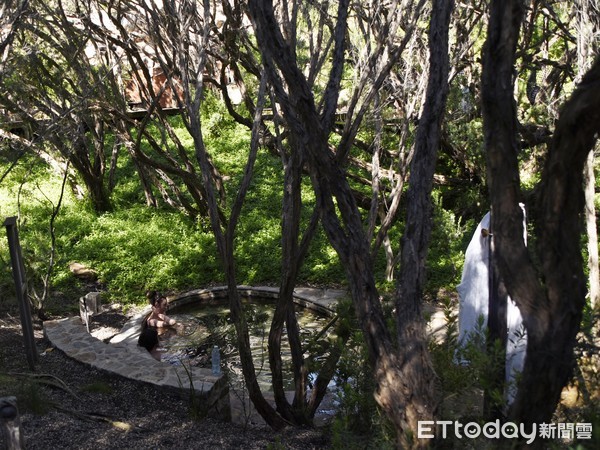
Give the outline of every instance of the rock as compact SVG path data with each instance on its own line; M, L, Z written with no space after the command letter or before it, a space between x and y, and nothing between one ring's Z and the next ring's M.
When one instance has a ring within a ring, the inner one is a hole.
M91 269L80 263L76 262L69 263L69 268L72 274L76 277L83 280L88 281L96 281L98 277L96 272L92 269Z

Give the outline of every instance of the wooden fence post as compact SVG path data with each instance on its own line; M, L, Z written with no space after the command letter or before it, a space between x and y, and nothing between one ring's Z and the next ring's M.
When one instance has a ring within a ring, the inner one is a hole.
M16 217L10 217L5 220L4 224L6 227L13 275L19 307L23 336L24 336L25 346L28 363L31 370L35 370L35 365L37 361L37 352L34 338L30 304L27 295L27 286L25 272L16 224Z

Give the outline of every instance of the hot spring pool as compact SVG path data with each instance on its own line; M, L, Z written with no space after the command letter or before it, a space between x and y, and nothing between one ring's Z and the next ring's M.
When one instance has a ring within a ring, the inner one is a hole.
M236 344L235 328L230 317L227 299L217 304L208 304L201 302L172 307L167 314L182 325L182 329L161 329L160 346L163 351L162 360L174 364L189 363L194 366L211 368L211 352L214 345L219 347L221 355L221 370L228 374L231 383L235 387L243 387L243 375ZM248 324L252 352L259 385L264 390L271 390L271 377L267 350L268 335L275 306L274 299L258 298L244 299L244 310ZM333 319L331 315L324 314L296 304L296 314L300 327L303 350L313 349L326 344L325 340L334 339L333 333L328 327ZM291 356L286 335L284 332L281 349L284 368L284 388L293 390L293 376L291 370ZM322 356L318 356L314 360L317 364ZM305 355L314 353L309 350Z

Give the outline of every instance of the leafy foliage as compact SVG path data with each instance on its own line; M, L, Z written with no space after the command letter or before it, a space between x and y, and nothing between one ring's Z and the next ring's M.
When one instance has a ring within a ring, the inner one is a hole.
M57 255L52 280L55 296L78 297L82 287L69 271L69 263L78 262L96 271L109 299L123 303L142 302L145 290L179 291L225 282L212 234L205 219L194 220L165 204L155 208L145 206L138 178L130 159L122 156L118 161L116 186L112 194L114 210L97 216L87 202L79 200L69 191L55 224L57 238L56 249ZM261 151L248 199L243 210L235 241L239 282L245 284L277 284L280 275L281 239L281 201L282 173L279 159ZM49 250L49 218L60 194L61 175L53 172L40 160L30 159L28 164L22 164L12 171L0 186L2 201L1 216L20 215L20 237L30 282L36 284L47 269ZM229 196L234 196L245 165L248 145L248 133L213 111L206 111L219 125L212 128L214 132L207 135L207 143L213 150L215 163L226 178L226 189ZM336 255L321 232L314 240L301 275L303 282L318 284L342 284L345 277ZM0 253L4 262L1 282L4 290L11 292L13 288L7 246L3 240ZM309 207L314 199L307 184L306 200ZM307 207L305 220L309 219L310 212ZM177 127L184 141L183 129ZM53 309L51 298L47 307Z

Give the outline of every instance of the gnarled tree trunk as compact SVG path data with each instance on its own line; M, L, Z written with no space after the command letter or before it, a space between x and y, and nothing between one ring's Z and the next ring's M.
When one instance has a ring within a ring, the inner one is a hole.
M300 152L306 160L325 232L347 272L351 295L358 320L365 336L376 384L375 398L395 427L402 447L427 445L416 440L418 420L431 420L434 409L433 394L429 388L421 389L422 385L431 386L433 372L426 356L419 365L413 365L414 360L404 356L412 349L400 349L403 356L398 355L384 317L375 283L368 242L359 210L338 156L331 151L328 140L329 133L327 117L323 118L318 114L308 83L296 63L292 50L283 38L274 15L272 2L249 1L249 7L265 66L272 82L281 86L277 70L281 73L287 86L291 87L286 94L277 88L278 100L288 121L292 151ZM423 132L423 140L433 130L439 133L439 115L443 110L444 88L447 76L442 73L441 96L435 98L432 114L422 121L428 127ZM339 64L343 64L343 51L336 47L328 89L339 90L340 76ZM440 2L447 7L436 9L441 29L433 26L432 36L441 30L447 29L452 2ZM348 6L344 1L339 3L338 20L345 20ZM434 154L436 138L425 145L428 151L424 159L430 159L428 144L432 144ZM338 22L336 28L343 35L346 22ZM408 367L413 376L407 377L402 366ZM405 335L413 337L413 328L407 329ZM441 59L441 67L447 66L447 57ZM324 96L335 103L336 95ZM338 39L335 46L343 46L343 39ZM423 347L417 358L427 354ZM335 112L335 108L331 106L324 111ZM430 369L420 374L415 371ZM432 91L441 87L432 85Z
M438 150L440 144L441 124L444 114L448 89L449 58L448 49L448 36L450 19L454 4L453 0L436 0L433 4L429 35L430 58L428 83L425 102L417 132L414 155L411 166L409 186L407 197L407 214L405 230L402 238L401 271L396 301L398 332L398 344L401 356L401 367L404 383L411 387L403 404L410 429L418 429L418 420L433 420L437 410L436 377L427 345L426 326L421 310L423 288L426 277L425 268L433 217L433 208L431 197Z
M483 105L488 181L493 213L492 226L498 266L509 293L520 309L528 336L527 355L517 395L509 413L511 419L528 424L549 422L559 400L561 391L570 377L574 364L573 348L581 320L586 291L581 248L583 197L583 172L584 164L600 130L600 59L595 63L563 108L551 143L541 181L541 192L536 211L535 231L538 241L541 280L523 241L522 214L519 205L520 191L515 101L513 95L513 67L517 40L525 6L523 1L492 1L488 38L483 59Z

